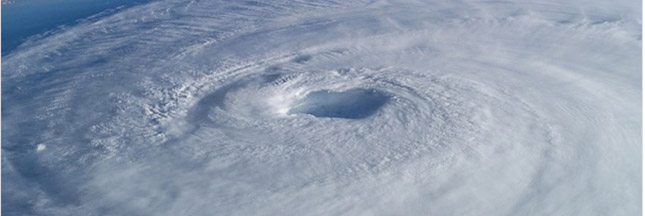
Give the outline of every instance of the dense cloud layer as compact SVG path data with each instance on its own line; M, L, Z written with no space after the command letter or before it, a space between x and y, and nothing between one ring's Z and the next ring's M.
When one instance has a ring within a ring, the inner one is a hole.
M44 38L29 41L2 61L2 213L8 215L465 215L639 215L641 210L641 35L640 4L634 1L613 2L565 1L542 2L458 1L429 2L415 1L302 1L155 1L103 17L97 17Z

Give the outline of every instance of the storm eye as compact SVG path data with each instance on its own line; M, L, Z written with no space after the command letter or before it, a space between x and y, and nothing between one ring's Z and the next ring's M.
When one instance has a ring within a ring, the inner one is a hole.
M312 92L307 95L303 98L296 102L294 106L289 110L289 114L296 114L300 113L309 114L318 117L340 118L351 119L360 119L368 117L372 115L389 100L390 96L382 92L372 89L352 89L342 92L334 92L327 90L323 90Z

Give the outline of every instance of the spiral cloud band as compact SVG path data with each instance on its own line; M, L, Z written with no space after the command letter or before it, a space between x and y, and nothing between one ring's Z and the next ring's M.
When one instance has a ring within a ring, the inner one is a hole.
M641 4L635 1L598 2L584 1L194 1L155 1L87 19L43 37L31 39L2 60L2 213L9 215L638 215L641 211Z

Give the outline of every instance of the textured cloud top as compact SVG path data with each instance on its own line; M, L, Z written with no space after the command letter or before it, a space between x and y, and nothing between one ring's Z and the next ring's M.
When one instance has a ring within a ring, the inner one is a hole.
M2 213L6 215L638 215L641 211L641 14L639 2L544 1L154 1L105 16L94 17L46 37L28 41L2 60Z

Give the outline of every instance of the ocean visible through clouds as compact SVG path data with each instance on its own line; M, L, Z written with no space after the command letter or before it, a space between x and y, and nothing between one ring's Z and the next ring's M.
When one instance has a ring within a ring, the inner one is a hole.
M112 215L117 216L309 215L512 216L634 216L642 213L642 2L631 0L509 0L505 1L457 0L142 0L14 0L2 2L1 146L2 216Z
M47 33L49 31L53 31L60 30L60 28L73 26L80 20L93 16L108 15L126 7L146 2L146 0L13 0L2 2L2 47L1 51L3 56L11 52L29 37Z

